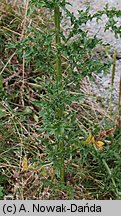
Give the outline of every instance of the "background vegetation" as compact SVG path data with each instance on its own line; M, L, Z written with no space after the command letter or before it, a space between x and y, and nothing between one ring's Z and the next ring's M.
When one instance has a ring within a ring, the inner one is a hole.
M79 11L79 18L76 17L66 9L64 0L45 0L41 1L37 0L26 0L25 5L18 1L9 2L1 0L0 13L0 198L9 199L88 199L120 199L121 195L121 122L120 118L121 110L121 78L120 82L118 104L114 111L113 100L112 96L115 73L116 55L115 50L113 57L109 59L107 54L110 50L110 46L104 43L96 37L88 37L88 32L83 28L85 24L95 18L99 21L104 13L108 16L108 21L106 25L106 29L111 28L117 36L121 37L121 27L117 27L115 17L121 17L121 11L116 11L115 8L109 9L107 4L102 12L100 11L93 15L89 14L89 9ZM101 97L97 97L91 90L91 86L90 82L93 78L92 73L109 72L112 64L112 70L111 95L106 101ZM61 20L65 18L69 20L70 28L67 33L64 31ZM103 52L95 56L95 51L99 45L102 47Z

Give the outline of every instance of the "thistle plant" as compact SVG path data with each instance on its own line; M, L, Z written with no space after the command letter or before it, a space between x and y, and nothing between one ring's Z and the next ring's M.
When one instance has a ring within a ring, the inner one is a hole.
M77 18L71 13L66 9L66 2L61 0L59 1L36 1L32 0L31 3L35 6L40 8L44 7L50 9L52 16L52 22L54 23L54 27L51 31L49 44L46 39L43 45L47 48L47 53L50 49L52 53L52 65L50 61L47 66L51 65L48 71L48 74L51 78L43 80L43 85L46 93L44 96L46 99L33 103L41 108L40 115L42 117L43 121L39 131L47 133L50 139L45 139L41 138L42 141L46 146L48 150L48 158L52 160L56 175L60 178L61 182L64 182L65 177L66 173L65 166L65 159L72 158L75 147L73 143L77 143L77 146L80 145L80 141L78 137L86 135L82 131L80 125L76 121L77 115L70 109L69 111L68 109L75 100L79 101L82 99L79 82L83 78L87 75L91 77L92 72L99 72L103 70L108 70L111 62L104 63L97 59L98 60L91 59L91 54L93 49L99 44L103 45L102 41L95 36L90 38L88 37L87 32L82 30L82 25L96 17L98 19L105 13L108 11L107 6L105 10L93 15L89 15L89 9L79 11L79 17ZM67 36L65 36L61 29L62 14L62 10L65 10L65 15L69 18L71 23L71 27ZM68 60L65 63L65 65L68 69L66 73L63 67L64 58ZM72 92L74 82L75 88L74 92ZM74 36L76 39L72 40ZM53 48L53 43L54 45L54 51Z

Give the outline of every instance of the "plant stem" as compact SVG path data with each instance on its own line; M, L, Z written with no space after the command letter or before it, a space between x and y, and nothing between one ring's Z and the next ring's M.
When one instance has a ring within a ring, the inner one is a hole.
M64 167L64 142L62 141L59 143L60 147L60 157L61 155L60 162L60 174L61 182L64 183L65 172Z
M61 61L61 55L59 49L61 41L60 32L60 10L58 5L55 5L54 12L55 27L56 41L57 56L56 59L56 81L57 87L60 87L62 84L62 76Z
M62 97L60 97L62 92L62 70L61 59L60 46L61 42L60 31L60 9L58 5L56 4L54 8L54 12L55 30L56 48L57 52L56 61L56 86L58 94L58 96L60 99L61 100ZM63 139L61 139L63 135L61 134L61 130L60 128L59 133L60 133L58 137L58 145L57 147L59 155L59 169L60 177L62 184L64 181L64 143ZM57 119L59 122L61 128L61 122L63 118L63 111L64 109L62 101L60 101L59 102L57 109Z
M112 71L111 78L111 90L110 103L110 116L112 116L112 103L113 95L114 81L116 69L116 57L117 53L116 50L114 50L113 59Z

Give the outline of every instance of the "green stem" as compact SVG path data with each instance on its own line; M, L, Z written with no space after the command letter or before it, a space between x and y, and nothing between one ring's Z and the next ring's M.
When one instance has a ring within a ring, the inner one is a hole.
M60 46L61 42L60 29L60 9L58 5L56 3L54 10L54 14L55 30L56 48L57 53L56 58L56 85L58 94L58 98L61 95L62 91L62 70L61 59ZM63 136L61 133L61 128L59 131L58 145L57 147L59 155L59 159L58 164L59 162L59 169L60 177L62 184L64 181L64 141L59 138ZM64 111L63 102L62 104L60 100L57 109L57 118L60 123L60 128L61 126L61 122L63 118L63 109ZM60 99L62 98L61 96Z
M62 84L62 76L61 61L61 56L59 48L60 46L61 41L60 32L60 11L59 6L56 5L54 9L54 14L55 26L56 42L57 55L56 60L56 81L57 87L61 86Z
M60 162L60 175L61 181L63 184L65 175L64 162L64 142L62 141L59 143L60 147L60 154L61 152L60 157L61 155Z
M114 50L113 59L112 71L111 80L111 90L110 103L110 116L112 116L112 104L113 92L114 88L113 90L114 86L114 81L116 70L116 54L117 56L116 50Z

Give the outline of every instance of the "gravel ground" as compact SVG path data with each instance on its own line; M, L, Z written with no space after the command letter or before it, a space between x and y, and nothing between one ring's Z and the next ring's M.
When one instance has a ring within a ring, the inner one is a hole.
M105 42L111 44L112 48L111 49L112 52L115 48L117 51L117 56L116 68L115 85L114 96L115 102L118 101L119 80L121 73L121 38L116 39L116 38L113 32L112 31L108 31L104 32L104 27L107 19L106 19L105 15L102 20L97 24L95 20L92 21L87 23L86 28L89 32L89 36L95 35L96 32L97 36L97 37L101 38ZM87 6L90 6L90 12L93 13L99 10L103 9L103 8L107 2L110 8L115 6L117 9L121 9L121 0L77 0L68 0L69 4L70 2L72 6L68 5L68 9L72 12L77 16L78 16L78 10L81 9L86 9ZM101 76L101 74L100 73L100 78L96 84L96 86L94 83L93 90L96 91L97 95L100 95L106 97L110 94L109 87L110 87L110 83L111 77L109 72L109 75L105 76ZM121 25L121 18L118 22L118 25Z

